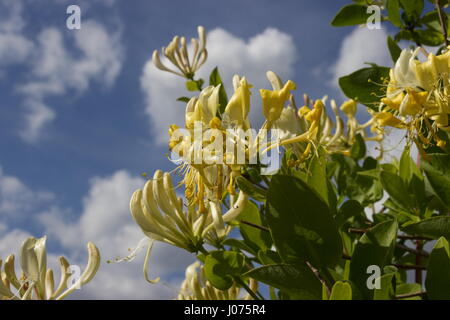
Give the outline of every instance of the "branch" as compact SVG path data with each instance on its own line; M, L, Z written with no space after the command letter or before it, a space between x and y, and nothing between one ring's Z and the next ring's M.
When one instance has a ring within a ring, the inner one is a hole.
M435 4L436 8L439 18L442 29L442 31L445 41L445 45L448 46L449 46L448 36L446 22L445 24L444 17L442 11L442 9L439 3L439 0L435 0Z
M409 269L422 270L426 270L426 267L419 265L412 265L394 264L389 264L393 266L394 266L399 269ZM353 259L349 256L343 253L342 258L346 260L350 260Z
M263 231L270 232L270 229L266 227L255 224L252 223L244 220L240 220L241 223L245 224L258 229Z
M396 246L397 247L404 250L419 256L425 257L429 257L430 254L428 252L421 250L419 250L397 243Z
M425 240L430 241L435 239L433 239L428 237L420 236L415 236L401 235L397 235L397 238L405 240ZM365 229L350 228L349 227L348 232L352 233L356 233L363 234L367 232L369 230Z

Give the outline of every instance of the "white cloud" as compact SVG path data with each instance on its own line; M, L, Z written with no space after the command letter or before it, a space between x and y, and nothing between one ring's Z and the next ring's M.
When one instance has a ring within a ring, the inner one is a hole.
M57 28L47 28L41 31L37 37L36 52L31 62L31 80L17 88L26 98L24 104L28 112L25 118L26 124L21 133L22 138L28 142L34 142L40 137L45 125L54 120L56 116L55 112L44 103L45 97L64 94L69 90L73 90L78 93L82 93L88 89L91 82L95 81L107 87L113 84L121 69L123 57L123 50L121 45L119 32L109 33L104 26L96 22L88 20L83 22L81 30L73 31L74 48L72 50L67 47L64 41L63 34Z
M30 55L33 45L32 41L23 36L21 32L25 24L21 16L23 8L21 1L11 0L1 0L0 3L0 68L13 64L24 62L26 58Z
M377 29L371 30L367 28L358 27L352 31L349 35L345 37L342 43L337 61L331 69L332 73L332 85L336 87L338 78L353 72L361 68L366 67L365 62L375 63L384 66L389 66L392 64L386 44L387 34L384 29Z
M293 78L293 66L298 54L295 45L291 36L273 28L269 28L246 41L220 28L209 31L207 40L208 60L196 76L209 80L209 73L214 67L218 66L229 97L232 93L231 77L235 74L247 77L250 83L254 85L252 103L251 120L260 123L263 115L260 108L258 88L269 87L265 75L266 71L271 70L279 74L282 79ZM179 97L189 95L184 88L184 79L156 69L150 60L145 65L141 79L141 86L146 99L146 112L150 119L151 129L157 143L164 144L167 140L167 127L173 123L182 125L184 121L184 104L175 100Z
M22 218L27 214L39 207L48 203L54 199L54 194L46 191L36 191L32 190L16 177L5 174L0 166L0 214L3 218L3 222L7 219L13 219Z
M0 257L4 259L11 254L15 254L16 255L19 251L21 245L25 239L31 236L28 232L20 229L16 229L8 230L8 226L0 224Z
M24 102L24 106L27 108L27 112L25 116L26 127L19 133L22 139L30 143L35 142L41 134L42 130L46 125L54 120L56 116L55 112L50 108L37 100L28 99Z
M31 143L38 140L46 126L56 118L56 113L45 101L46 97L65 94L70 90L77 94L81 94L87 90L92 82L96 82L105 87L111 87L121 70L124 55L122 45L120 41L121 33L116 27L112 33L104 25L88 19L83 19L81 29L66 33L54 27L48 27L39 31L37 35L29 36L24 33L25 22L23 18L24 5L32 5L26 1L14 0L0 0L0 78L5 80L6 68L14 64L23 64L27 69L27 81L16 87L17 91L22 94L24 98L25 123L19 135L27 142ZM114 1L102 0L97 2L111 5Z

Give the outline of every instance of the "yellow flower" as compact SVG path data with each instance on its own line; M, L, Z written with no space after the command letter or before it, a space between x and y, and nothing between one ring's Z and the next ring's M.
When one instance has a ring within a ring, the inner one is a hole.
M389 126L397 128L404 128L404 123L393 115L392 113L388 112L380 112L374 116L380 126Z
M241 79L236 75L233 80L235 87L235 91L233 95L230 99L226 107L224 112L227 116L230 121L236 124L244 129L244 130L249 128L248 116L250 109L250 94L251 96L250 88L252 88L252 85L248 83L245 77Z
M317 100L314 105L313 110L312 110L305 115L305 119L309 122L311 123L315 121L317 122L320 121L321 116L324 109L324 105L322 101L321 100Z
M428 57L427 61L421 62L415 60L412 65L420 86L426 90L432 90L437 83L438 79L447 79L447 84L450 70L450 52L447 53L437 56L431 53Z
M414 115L418 114L423 109L428 97L428 92L424 91L425 92L416 92L412 90L407 90L408 92L404 98L400 106L399 111L400 115L404 116L409 115L413 116Z
M382 98L381 101L389 107L395 110L399 110L400 108L400 106L405 96L404 92L403 91L399 93L393 98Z
M354 117L356 113L357 109L357 103L355 100L351 99L352 100L348 100L343 103L340 108L342 112L343 112L349 117Z
M280 90L272 90L261 89L260 94L262 98L262 103L263 113L265 117L268 121L272 123L278 119L281 115L285 103L289 98L291 90L295 90L296 86L293 81L289 80Z

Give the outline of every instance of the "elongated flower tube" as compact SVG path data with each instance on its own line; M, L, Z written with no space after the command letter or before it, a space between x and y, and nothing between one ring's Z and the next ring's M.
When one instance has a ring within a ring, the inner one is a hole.
M215 202L205 203L204 210L199 210L194 204L188 205L186 210L182 199L176 195L170 174L157 170L154 175L153 178L146 183L144 189L135 191L130 202L130 210L134 219L146 236L152 239L170 244L181 248L191 252L198 252L204 241L214 241L222 239L228 234L231 229L224 224L237 218L244 208L248 198L244 193L240 193L238 199L234 205L223 215Z
M72 277L70 265L68 261L63 257L59 258L61 277L58 286L55 290L54 274L52 269L47 269L46 236L38 239L31 237L25 240L21 247L20 254L20 263L23 276L18 278L15 271L15 259L14 255L9 255L5 261L0 281L0 299L7 300L59 300L63 299L92 280L97 272L100 265L100 253L96 246L90 242L87 244L88 254L88 264L81 276L76 279ZM0 271L3 263L0 259Z
M206 278L204 272L204 268L199 261L197 261L187 267L185 274L185 279L182 284L177 299L182 300L252 300L251 296L242 294L241 288L234 284L227 290L219 290L212 286ZM251 278L249 286L253 291L257 290L258 286L257 282L252 279Z
M162 61L160 57L160 52L157 50L153 51L152 60L154 64L158 69L178 75L192 80L195 73L205 62L207 58L206 41L205 29L200 25L198 28L198 33L199 37L191 39L191 46L188 48L185 37L175 36L168 46L161 49L161 52L172 65L174 68L169 68Z

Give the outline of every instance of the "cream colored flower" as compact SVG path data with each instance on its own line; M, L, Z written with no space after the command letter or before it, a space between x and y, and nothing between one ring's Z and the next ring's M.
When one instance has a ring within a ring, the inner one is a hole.
M198 210L198 206L194 203L185 205L182 199L176 195L170 174L157 170L152 179L147 182L143 190L138 190L134 192L130 204L131 214L146 236L152 239L170 244L184 249L190 252L198 252L205 241L214 244L221 241L232 229L227 223L237 218L244 208L248 198L243 192L240 193L238 199L230 209L223 215L219 201L206 201L202 202L204 206L203 210Z
M25 240L21 247L20 256L20 263L22 270L22 277L17 277L15 270L15 259L14 255L9 255L5 261L0 281L0 299L9 300L16 300L20 299L25 300L58 300L63 299L77 289L91 281L95 275L100 265L100 253L96 246L90 242L87 244L88 252L88 263L86 268L79 278L69 284L71 276L70 263L63 257L59 258L61 274L60 282L57 288L55 289L54 277L53 270L47 268L46 237L37 239L32 237ZM0 271L3 263L0 259Z
M239 300L241 299L248 300L252 299L250 295L242 295L241 288L240 288L234 284L227 290L219 290L212 286L206 278L204 272L203 265L198 260L186 268L185 279L181 286L177 300ZM249 286L253 291L256 291L258 287L257 282L251 278Z
M186 38L184 37L175 36L168 46L162 48L161 52L176 69L169 68L161 61L160 54L157 49L153 53L152 60L155 66L160 70L170 72L188 79L192 79L195 73L205 62L207 58L206 41L205 29L199 25L198 30L199 39L191 38L191 46L190 48L192 52L190 53L186 42Z

